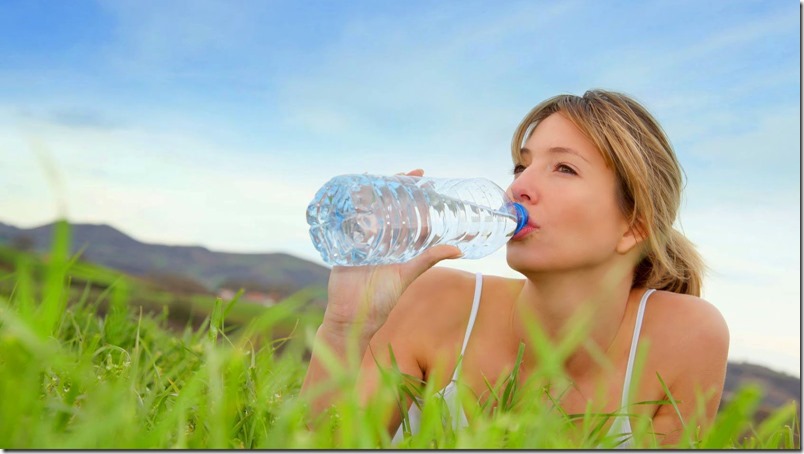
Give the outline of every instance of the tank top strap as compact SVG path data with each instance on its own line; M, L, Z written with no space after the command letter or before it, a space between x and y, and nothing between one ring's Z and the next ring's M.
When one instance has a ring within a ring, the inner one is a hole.
M655 289L647 289L644 293L641 299L638 310L628 360L622 394L621 403L622 409L627 408L631 382L636 354L638 342L643 321L646 304L649 296L657 290Z
M476 280L473 301L471 311L462 346L460 356L452 377L452 381L457 380L458 374L469 339L475 323L481 297L482 289L482 273L476 273Z

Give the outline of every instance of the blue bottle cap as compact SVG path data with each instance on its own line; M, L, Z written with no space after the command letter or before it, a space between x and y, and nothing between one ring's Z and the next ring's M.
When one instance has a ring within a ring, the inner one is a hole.
M516 211L517 217L517 226L514 235L527 225L529 217L527 210L519 203L512 203Z

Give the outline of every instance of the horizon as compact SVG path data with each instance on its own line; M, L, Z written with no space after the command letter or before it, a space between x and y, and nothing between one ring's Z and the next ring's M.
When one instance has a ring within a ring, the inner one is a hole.
M69 2L7 0L0 16L0 204L11 225L29 226L63 217L77 223L105 223L143 242L191 246L235 252L275 250L324 265L309 238L304 212L317 189L334 175L365 172L388 175L423 167L427 176L454 178L483 176L505 188L511 182L510 140L517 123L537 102L559 93L579 94L596 87L625 92L643 104L662 125L685 172L685 188L677 225L696 246L709 266L702 296L720 310L731 329L731 356L799 374L801 370L800 4L755 0L546 1L510 0L504 2L415 0L411 2L237 1L80 0ZM483 259L442 262L443 266L513 278L523 277L507 265L503 249Z

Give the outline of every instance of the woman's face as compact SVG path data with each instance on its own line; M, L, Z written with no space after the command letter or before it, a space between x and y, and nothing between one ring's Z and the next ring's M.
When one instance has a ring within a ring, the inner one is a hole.
M523 273L575 270L594 267L614 258L628 229L628 223L618 207L616 193L617 183L614 171L606 165L602 156L595 146L573 123L560 113L555 113L541 121L526 142L514 171L514 180L508 190L508 195L515 201L523 205L529 213L529 225L507 243L507 261L512 268Z

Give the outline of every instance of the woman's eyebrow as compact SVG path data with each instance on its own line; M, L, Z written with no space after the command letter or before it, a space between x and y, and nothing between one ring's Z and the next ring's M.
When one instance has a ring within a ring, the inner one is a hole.
M575 150L570 148L564 147L551 147L546 150L552 153L568 153L577 156L585 161L589 163L588 159L585 158L582 154ZM521 155L531 155L532 151L527 148L523 148L519 151Z

